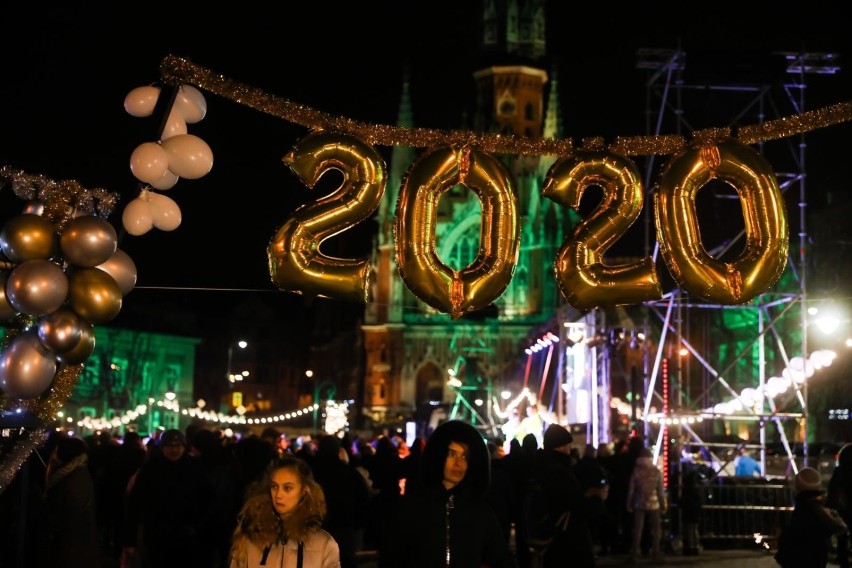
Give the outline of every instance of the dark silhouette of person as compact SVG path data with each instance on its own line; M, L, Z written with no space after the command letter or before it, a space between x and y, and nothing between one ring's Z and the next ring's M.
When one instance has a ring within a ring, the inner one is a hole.
M825 494L819 472L812 468L807 467L800 470L795 477L794 484L796 493L794 510L788 523L782 531L775 557L776 561L784 568L825 568L827 564L831 537L848 533L848 528L836 510L826 507Z
M325 494L327 510L322 526L334 539L338 543L340 556L341 568L354 568L358 565L357 554L363 546L363 532L367 522L371 497L366 481L363 476L340 456L347 455L341 445L338 437L333 435L324 435L318 440L317 453L312 466L314 478L322 488Z
M572 567L588 568L595 566L595 559L592 538L589 523L589 516L581 487L573 471L573 462L571 456L572 435L565 427L552 423L545 431L543 439L543 448L536 452L531 474L548 498L548 517L559 520L560 530L555 531L552 540L542 552L541 563L544 568L565 566L568 558Z
M126 507L126 516L124 530L124 552L127 557L140 554L144 566L181 568L213 565L213 551L203 545L203 537L215 494L202 465L188 453L184 434L179 430L172 429L164 432L160 438L160 452L152 456L139 470L131 482Z
M96 518L96 500L94 484L88 465L88 449L84 440L74 437L66 437L61 439L52 454L46 485L47 502L52 538L50 554L50 566L74 568L96 568L101 565L100 538Z
M834 471L829 482L826 500L827 506L837 511L848 527L852 527L852 443L846 443L839 451L837 457L837 466ZM840 568L849 568L850 564L849 555L849 534L845 533L838 536L837 541L837 557Z

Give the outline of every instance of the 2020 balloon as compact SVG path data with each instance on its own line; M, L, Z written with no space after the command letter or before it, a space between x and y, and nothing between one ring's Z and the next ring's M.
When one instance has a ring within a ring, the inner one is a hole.
M725 305L746 303L775 284L786 266L789 232L783 200L772 169L755 150L733 139L694 146L672 158L662 173L654 194L656 233L664 261L676 282L693 296ZM399 273L408 288L425 303L455 318L487 306L504 292L514 273L520 246L516 203L510 177L499 160L475 148L440 147L423 154L411 167L401 187L394 223L395 256ZM343 170L345 183L333 194L301 207L279 229L268 248L272 280L280 289L347 300L369 300L369 260L329 258L318 251L322 241L361 222L376 210L385 186L384 166L374 148L352 136L317 131L301 141L284 160L311 187L329 167ZM576 209L584 191L594 184L604 189L602 202L566 239L553 263L560 292L569 304L579 309L643 302L662 297L657 270L650 256L621 266L605 264L603 254L620 239L642 211L644 194L637 168L629 158L606 151L585 150L555 163L549 172L541 194L562 205ZM730 184L741 198L746 231L746 248L734 262L723 262L708 255L701 242L695 203L698 190L715 178ZM482 211L479 256L468 266L457 271L444 264L435 250L436 210L442 194L461 183L477 193Z

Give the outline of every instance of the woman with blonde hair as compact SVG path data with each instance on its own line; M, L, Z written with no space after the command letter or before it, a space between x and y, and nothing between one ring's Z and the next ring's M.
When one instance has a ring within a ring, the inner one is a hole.
M252 488L241 510L231 549L231 568L251 568L261 566L281 568L340 568L339 545L321 526L326 510L325 498L321 488L313 478L310 466L302 459L286 455L272 464L261 482Z

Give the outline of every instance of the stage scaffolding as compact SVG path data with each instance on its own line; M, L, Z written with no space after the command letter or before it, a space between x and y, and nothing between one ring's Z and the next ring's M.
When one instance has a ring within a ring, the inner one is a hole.
M664 455L671 445L697 447L710 457L718 473L731 463L731 454L741 446L760 451L760 461L766 473L767 427L773 426L790 463L788 472L796 473L798 467L791 442L799 440L807 463L808 382L792 380L792 391L777 400L764 395L773 373L795 374L809 369L807 297L807 250L805 140L804 136L757 145L773 166L784 198L790 223L790 256L783 278L771 289L743 306L713 305L690 298L686 291L675 287L661 300L630 307L635 328L598 309L584 314L568 309L559 314L562 347L559 364L565 395L560 388L559 414L567 424L588 423L586 441L596 446L611 440L610 407L613 383L611 369L616 341L629 341L641 349L641 401L632 400L631 418L641 424L647 442ZM646 131L648 135L679 134L688 138L693 131L711 127L736 127L805 112L806 77L815 74L835 74L839 69L834 53L771 53L749 62L738 54L715 54L712 61L703 54L695 54L697 72L691 73L684 50L641 49L637 54L637 68L649 71L646 83ZM667 270L660 261L654 230L652 191L662 163L669 158L649 156L645 164L644 249L656 262L661 275ZM714 327L727 318L749 323L739 329L738 351L720 356L725 337ZM720 189L702 188L703 199L723 201L737 213L741 211L737 194L732 188ZM744 239L745 229L707 250L715 258L733 254ZM587 413L577 410L578 393L588 398ZM744 404L743 388L756 395L755 404ZM583 329L585 339L578 343L577 329ZM713 453L727 447L728 458ZM667 461L677 461L680 456L662 455ZM701 64L709 65L701 78Z

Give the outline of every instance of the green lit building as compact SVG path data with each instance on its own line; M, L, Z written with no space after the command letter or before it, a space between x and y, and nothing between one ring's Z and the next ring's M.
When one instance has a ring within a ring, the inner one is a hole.
M73 395L63 409L63 420L68 428L81 428L81 432L90 431L108 423L114 432L122 432L128 428L144 433L151 432L159 428L183 428L188 420L179 413L162 406L168 400L168 407L175 403L181 408L195 407L197 402L194 398L196 347L201 340L197 338L95 326L96 339L95 350L85 365Z

